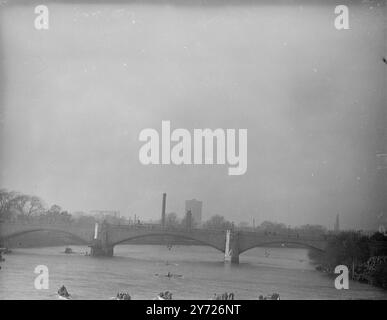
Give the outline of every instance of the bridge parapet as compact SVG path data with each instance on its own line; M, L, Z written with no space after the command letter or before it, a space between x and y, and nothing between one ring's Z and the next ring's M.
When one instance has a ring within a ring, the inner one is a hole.
M310 236L306 237L295 234L268 234L262 233L254 235L250 233L243 233L245 232L239 234L239 249L241 253L253 248L267 245L278 244L292 244L311 248L319 250L324 251L326 247L328 241L328 237L324 235L318 236Z
M80 242L80 243L89 244L92 239L93 226L89 225L88 226L82 225L69 224L61 223L40 223L36 222L26 223L2 222L0 225L0 240L3 241L25 234L35 232L42 232L46 231L55 233L66 234Z

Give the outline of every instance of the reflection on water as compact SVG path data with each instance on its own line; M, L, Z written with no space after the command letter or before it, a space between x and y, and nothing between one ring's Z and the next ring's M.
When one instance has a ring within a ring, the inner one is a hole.
M235 292L235 299L257 299L260 294L265 295L275 292L280 293L282 299L387 299L387 292L364 284L350 282L350 290L335 290L333 278L316 271L309 261L306 249L284 248L256 248L241 255L239 266L224 264L222 253L210 247L194 246L175 246L170 250L163 246L139 245L121 245L115 247L115 256L111 258L95 258L84 255L88 248L80 246L72 246L75 254L64 254L64 247L35 248L31 249L15 249L12 254L6 256L0 272L0 299L56 299L56 291L63 283L75 299L108 299L120 291L129 292L133 299L153 299L160 291L171 290L174 299L210 299L214 293ZM35 290L34 285L35 275L34 268L38 265L46 265L49 269L50 282L48 290ZM158 275L169 273L183 276L170 278Z

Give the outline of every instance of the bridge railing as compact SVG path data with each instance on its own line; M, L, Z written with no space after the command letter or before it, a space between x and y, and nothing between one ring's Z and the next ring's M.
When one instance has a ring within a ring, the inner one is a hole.
M128 225L118 224L109 224L110 228L111 227L127 230L129 229L136 230L147 230L151 231L170 232L205 232L220 233L224 234L225 230L214 229L198 228L187 228L176 226L163 226L159 224L132 224Z
M317 235L308 233L289 231L291 232L269 232L264 230L260 230L258 231L237 231L241 234L254 237L258 235L269 238L280 238L295 239L293 240L300 239L322 240L324 240L329 239L329 235L325 234L319 234Z
M16 227L35 228L33 227L40 228L52 228L65 229L71 227L78 227L83 228L87 227L94 228L94 224L81 224L70 222L69 223L65 222L59 222L61 223L56 222L42 221L41 222L37 221L29 221L31 222L23 221L8 221L6 222L0 222L0 228L3 227L10 227L8 228Z
M114 224L106 223L108 226L116 228L142 230L147 230L157 232L157 231L164 232L207 232L212 233L225 234L226 230L210 228L191 228L189 229L182 226L163 226L160 224L147 224L143 223L139 224ZM250 236L254 237L259 236L265 237L273 239L286 238L294 240L300 239L321 240L327 240L330 236L326 234L318 235L312 235L309 233L298 232L291 230L287 232L271 232L264 230L257 229L253 231L251 230L241 230L237 228L233 228L233 231L247 237ZM33 220L31 221L24 221L14 221L0 222L0 226L2 225L12 226L10 225L18 226L22 225L27 227L46 227L57 228L80 227L87 227L94 228L94 224L85 224L72 221L68 222L42 221Z
M190 229L178 226L163 226L159 224L135 224L125 225L115 224L117 225L110 224L109 226L116 228L121 228L126 230L130 229L137 230L144 230L166 232L208 232L214 234L214 233L225 234L226 230L217 229L209 228L190 228ZM250 231L243 230L239 230L235 228L234 231L245 236L249 236L253 237L260 236L273 239L281 239L285 238L295 240L299 239L305 240L305 239L318 241L319 240L326 240L328 236L324 234L325 235L313 235L304 233L290 232L285 232L281 233L277 232L268 232L264 230Z
M0 224L5 225L18 225L37 226L45 225L56 226L61 226L74 225L74 223L66 223L62 222L58 223L59 222L40 221L34 221L36 220L28 221L21 220L19 221L1 221Z

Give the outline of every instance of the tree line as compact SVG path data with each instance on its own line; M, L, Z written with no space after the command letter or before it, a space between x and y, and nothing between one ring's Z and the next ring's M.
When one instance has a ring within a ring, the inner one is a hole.
M70 223L72 218L70 213L68 211L64 210L58 205L54 204L48 207L46 205L41 198L33 195L29 195L13 191L9 191L5 189L0 189L0 221L30 222L36 220L52 223Z
M234 222L227 220L224 216L216 214L218 215L213 215L207 220L202 223L200 227L202 228L225 231L236 228L247 231L263 231L269 234L298 234L296 233L319 235L325 234L329 231L324 226L307 224L296 227L292 227L288 226L283 223L280 223L268 221L263 221L259 226L251 226L246 222L242 222L235 225ZM183 227L187 226L187 214L181 220L176 213L172 212L166 215L165 221L165 225L172 228ZM192 227L199 227L194 221L191 221Z
M312 250L309 251L309 258L317 264L316 269L333 275L336 266L340 265L344 265L348 267L349 273L352 278L359 281L369 283L387 289L387 238L384 234L377 232L370 236L365 235L354 231L347 231L338 233L329 239L325 252L320 252Z

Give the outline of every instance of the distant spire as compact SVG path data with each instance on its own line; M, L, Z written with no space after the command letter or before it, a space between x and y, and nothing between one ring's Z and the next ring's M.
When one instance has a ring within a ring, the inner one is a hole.
M335 223L334 227L334 231L337 232L341 231L340 230L339 219L339 214L337 214Z

